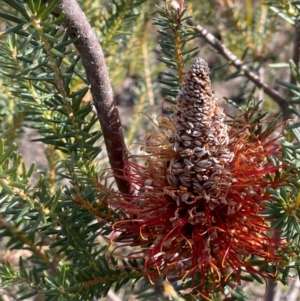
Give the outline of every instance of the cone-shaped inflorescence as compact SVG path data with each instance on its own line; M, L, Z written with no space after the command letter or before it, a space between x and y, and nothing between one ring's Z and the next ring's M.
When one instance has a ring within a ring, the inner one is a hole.
M142 247L131 254L132 257L145 257L145 269L150 279L158 274L167 276L169 280L178 279L190 281L189 286L205 296L227 284L234 286L238 285L243 272L256 273L264 277L272 277L271 273L259 269L253 262L253 258L264 261L275 271L282 242L272 238L268 223L262 214L264 200L271 200L265 188L278 186L281 182L274 179L275 172L280 173L280 166L274 166L270 157L278 155L278 147L273 146L279 136L271 138L275 129L262 130L263 122L258 118L257 123L253 122L255 111L247 112L226 124L225 120L226 116L217 104L210 81L208 65L202 58L197 58L185 77L185 82L178 96L174 114L170 117L162 117L159 122L159 134L146 136L145 149L147 155L139 158L145 160L144 164L139 165L129 161L131 172L127 175L136 191L133 196L116 197L110 204L124 212L125 218L114 225L116 232L115 241L122 242L121 246Z
M187 204L189 216L189 223L193 224L197 224L200 217L205 213L197 204L205 203L211 210L222 203L226 202L226 189L232 182L230 171L226 168L233 158L234 154L228 147L229 139L227 127L224 121L226 117L221 108L216 105L216 99L210 83L209 74L209 69L207 64L202 58L197 58L185 78L186 82L177 98L178 107L172 118L175 125L175 134L171 140L173 144L172 148L179 156L171 161L167 170L167 180L172 187L170 191L178 206L181 204Z

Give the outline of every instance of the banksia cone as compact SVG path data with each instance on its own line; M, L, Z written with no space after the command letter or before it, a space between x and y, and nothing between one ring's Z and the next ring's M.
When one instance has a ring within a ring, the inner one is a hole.
M262 202L271 198L266 191L266 187L277 187L280 181L274 179L275 172L279 173L280 166L273 166L269 156L278 156L278 148L274 144L278 138L270 138L271 130L262 131L262 120L257 124L251 122L254 112L247 112L233 120L225 121L226 116L217 104L211 85L207 63L198 57L185 76L185 82L178 96L174 114L169 117L162 117L159 121L159 134L146 136L145 149L147 155L140 158L146 162L142 166L129 161L130 171L128 178L136 189L135 194L131 196L122 196L111 201L111 205L123 211L125 219L115 223L114 228L116 232L113 240L121 242L121 246L142 247L130 256L136 258L145 256L145 269L150 279L160 274L171 280L189 280L191 288L206 297L217 288L221 289L227 284L234 286L238 285L243 272L256 273L264 277L273 277L252 264L252 258L264 261L276 270L276 264L282 242L271 238L269 225L262 213L263 207Z

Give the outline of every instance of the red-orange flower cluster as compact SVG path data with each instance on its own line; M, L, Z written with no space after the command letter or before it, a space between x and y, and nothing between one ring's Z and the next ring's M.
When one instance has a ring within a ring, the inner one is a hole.
M265 277L273 277L262 271L251 261L254 257L276 267L281 243L271 237L269 225L262 214L263 207L262 202L271 199L265 188L278 186L279 182L274 180L275 172L279 171L280 166L274 166L269 157L278 155L278 147L274 145L278 137L270 139L270 131L263 131L262 121L251 123L254 112L249 111L229 122L225 121L226 116L216 102L209 78L209 70L205 61L197 57L186 76L184 85L178 96L174 114L169 117L162 117L159 121L159 134L146 136L145 149L147 155L140 157L146 162L142 166L129 161L130 169L128 177L136 190L133 196L122 196L111 201L111 205L123 212L126 218L114 224L115 233L114 240L120 242L122 246L141 247L131 257L145 257L145 269L150 279L158 274L164 275L169 279L191 280L191 289L195 289L205 296L227 284L234 286L238 285L242 272L256 273Z

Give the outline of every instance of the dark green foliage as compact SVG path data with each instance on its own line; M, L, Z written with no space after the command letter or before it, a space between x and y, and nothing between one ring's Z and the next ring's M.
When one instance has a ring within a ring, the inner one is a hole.
M46 300L88 300L105 296L110 289L118 290L128 282L132 283L141 277L135 261L120 262L109 255L109 236L112 230L111 225L117 215L106 205L106 192L98 185L104 174L97 163L97 159L101 151L101 132L96 115L90 102L85 100L89 91L79 56L73 46L75 39L70 39L62 28L58 26L64 20L63 16L55 18L50 14L57 1L52 1L49 6L39 1L7 1L0 15L8 24L4 33L4 38L0 42L0 63L5 85L3 89L9 91L3 101L1 113L2 135L7 140L2 140L0 147L0 174L1 198L0 233L3 247L15 251L27 250L30 255L25 258L20 257L18 267L3 261L0 270L1 284L3 288L13 284L17 290L18 300L24 300L38 294L43 295ZM32 140L27 147L34 147L37 141L42 142L45 149L45 167L37 178L31 177L36 168L32 165L28 170L12 142L22 126L38 130L40 137ZM117 39L131 23L143 1L134 1L126 7L123 2L114 1L117 8L108 24L102 26L110 36L110 42L117 45ZM6 119L12 113L13 120L8 123ZM130 15L131 8L136 10L135 15ZM128 268L121 268L124 263Z
M109 188L114 187L110 177L105 153L102 149L103 139L96 112L91 101L90 90L79 55L73 44L77 38L70 39L63 27L64 15L55 17L50 13L59 1L25 0L0 0L1 9L0 64L1 93L0 102L0 227L1 249L15 254L19 261L13 262L4 257L0 264L1 288L13 287L16 300L24 300L40 295L46 300L92 300L105 297L109 291L121 291L121 295L127 300L131 294L138 300L166 300L163 293L158 294L154 287L143 274L143 260L124 259L123 251L111 253L114 247L110 242L113 231L112 224L120 218L120 214L107 204ZM198 53L198 34L186 22L193 11L184 9L180 12L168 1L161 7L157 7L152 28L150 16L155 12L155 2L143 0L119 0L91 2L81 0L80 4L86 9L86 13L105 52L114 89L117 90L125 77L137 78L136 92L130 99L137 107L136 112L143 111L156 121L152 109L164 99L173 104L183 82L185 71L190 62ZM289 277L299 273L300 235L299 217L300 134L298 129L300 122L289 123L282 139L282 156L274 163L283 165L282 171L288 178L289 186L268 190L276 202L266 201L264 211L273 228L278 230L291 244L282 252L287 260L278 265L278 280L287 285ZM26 144L26 149L42 148L43 156L35 158L36 164L26 164L15 143L27 128L38 134ZM291 60L290 67L297 83L279 80L292 94L289 103L292 110L299 118L300 88L300 77L297 65ZM191 293L192 282L188 279L184 282L175 282L173 300L205 300L200 296ZM275 13L295 26L297 19L294 12L300 5L285 6L273 1L269 5ZM127 141L134 141L133 136L144 135L145 126L133 119ZM240 41L246 38L240 34L235 45L243 60L254 51ZM230 69L230 63L222 62L218 67L227 79L242 75L241 70L225 72L225 68ZM247 300L249 294L238 287L227 300ZM275 127L275 121L265 126L257 126L255 134L267 136ZM252 258L248 261L262 270L275 273L275 268ZM252 124L256 124L266 116L265 111L248 117ZM221 33L221 39L233 41L238 31ZM262 281L257 275L245 275L242 280L249 282ZM216 6L216 1L202 1L202 7L208 9ZM156 48L157 28L159 45L158 64L153 53ZM209 14L196 9L195 15L209 18ZM249 64L254 71L259 68L259 60ZM222 299L220 292L216 291L214 301ZM250 23L249 28L254 31L258 22ZM246 84L244 88L254 94L254 89ZM246 106L253 105L252 98ZM262 104L257 100L256 108ZM226 287L226 294L232 290ZM253 39L262 37L256 34Z
M168 87L162 89L162 93L167 101L175 104L175 99L184 81L184 72L186 64L198 54L198 47L189 48L189 42L194 39L195 39L196 35L194 31L187 23L188 14L185 8L181 13L168 2L166 2L165 7L156 9L160 17L154 18L154 24L160 27L158 31L161 36L158 43L161 45L162 56L157 59L164 63L167 68L171 69L171 71L167 71L161 72L161 77L158 81Z

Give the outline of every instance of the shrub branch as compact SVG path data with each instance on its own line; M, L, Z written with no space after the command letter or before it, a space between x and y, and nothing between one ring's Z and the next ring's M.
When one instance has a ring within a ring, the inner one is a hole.
M81 9L76 0L61 0L56 7L53 13L56 15L63 13L65 14L65 21L63 25L66 29L70 38L78 37L74 44L80 55L86 74L93 98L94 103L101 126L108 154L110 165L113 170L117 185L120 191L126 193L130 192L130 184L123 178L124 158L126 155L126 147L118 110L115 101L106 64L104 55L101 46L88 21L84 13Z
M291 116L291 112L288 108L288 102L275 90L271 88L259 78L260 77L250 70L248 66L239 59L220 41L212 34L210 33L204 28L200 25L196 24L193 18L189 18L188 21L189 25L193 26L196 32L198 32L201 37L205 39L205 41L211 45L220 54L234 66L239 70L243 71L244 75L258 87L260 88L278 104L282 110L284 119L289 119Z

